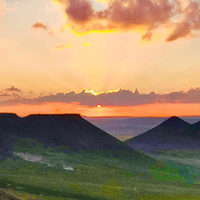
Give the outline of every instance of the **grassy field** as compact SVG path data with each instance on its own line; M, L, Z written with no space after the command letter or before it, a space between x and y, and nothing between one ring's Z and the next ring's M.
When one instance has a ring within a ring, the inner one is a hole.
M138 156L135 152L131 153L117 151L82 151L76 152L70 151L68 147L56 148L57 149L44 148L42 144L38 144L33 140L19 139L14 147L14 152L41 156L43 159L35 163L26 161L17 156L13 159L10 158L0 162L0 186L5 190L23 199L58 200L76 200L100 200L112 199L116 200L141 199L164 199L200 199L199 176L198 170L192 166L182 164L173 162L167 164L154 160L148 158L142 154ZM74 170L65 170L62 166L71 166Z
M170 162L170 161L184 165L188 166L192 166L193 167L199 171L200 169L200 150L158 150L153 154L145 154L147 155L158 160L166 162Z

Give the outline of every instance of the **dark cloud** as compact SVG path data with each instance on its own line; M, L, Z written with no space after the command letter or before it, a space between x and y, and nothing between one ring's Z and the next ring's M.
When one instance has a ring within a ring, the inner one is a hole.
M67 103L79 103L80 105L91 106L95 106L98 104L105 106L131 106L148 104L161 103L196 103L200 103L200 87L195 89L191 89L187 92L181 91L177 92L173 92L165 94L158 94L154 92L148 93L149 94L140 93L138 89L133 92L129 90L124 90L120 89L118 92L108 93L102 93L98 95L94 95L90 93L88 93L84 90L79 93L73 91L68 93L62 93L52 94L45 96L41 96L37 98L31 99L27 99L19 98L0 102L0 105L26 104L33 104L52 103L56 102Z
M0 94L1 100L4 99L14 99L12 98L16 99L14 98L19 97L22 95L22 91L21 88L14 86L10 86L3 89L0 89Z
M22 92L21 88L14 86L10 86L12 87L8 87L4 89L5 91L10 92L20 92L18 93Z
M77 23L84 23L92 19L94 14L94 13L93 9L91 5L88 1L82 0L69 0L68 3L68 5L65 11L67 15L69 18L70 19Z
M167 0L163 1L143 0L135 0L137 1L129 0L114 0L109 2L108 8L102 11L95 11L92 6L91 2L86 0L67 0L65 4L66 7L65 12L68 18L68 20L76 25L80 25L84 29L111 29L120 28L125 30L134 28L137 26L146 26L148 30L156 26L169 20L172 15L173 9L173 4Z
M200 29L200 6L199 2L189 0L188 5L183 8L183 1L179 0L114 0L110 0L106 9L105 10L97 11L93 8L91 1L87 0L58 0L63 6L68 19L67 23L71 25L76 31L85 32L92 30L106 30L110 29L133 30L138 27L142 27L146 29L146 32L142 38L146 40L150 40L153 34L152 31L159 27L163 27L171 24L173 28L172 32L166 40L167 42L172 41L182 37L185 37L193 31L196 31ZM174 20L181 16L182 21L176 22Z
M46 29L48 28L43 22L39 21L32 25L32 28L41 29L47 30Z
M105 14L107 19L109 19L113 22L125 27L129 27L137 25L147 25L151 27L156 25L157 24L162 23L168 20L170 16L172 16L173 7L171 3L168 2L170 1L163 1L141 0L134 1L130 0L125 0L123 1L119 0L115 0L110 2L110 4Z

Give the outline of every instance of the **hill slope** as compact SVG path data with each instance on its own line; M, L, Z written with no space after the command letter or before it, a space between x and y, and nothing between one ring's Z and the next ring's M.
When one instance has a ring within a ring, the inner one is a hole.
M10 194L6 191L1 188L0 189L0 199L3 200L21 200L21 199L15 196Z
M127 144L131 147L137 150L141 150L145 152L152 152L156 150L169 149L200 149L200 124L198 123L191 125L188 123L177 117L172 117L167 120L156 127L140 135L130 139L124 142Z
M25 118L21 118L14 114L0 114L0 157L8 157L12 155L12 151L13 143L17 141L18 138L31 138L43 143L46 147L51 146L49 147L64 146L75 151L83 149L109 150L113 150L115 149L120 150L124 149L129 150L130 148L117 139L98 128L82 118L79 114L50 115L31 115Z

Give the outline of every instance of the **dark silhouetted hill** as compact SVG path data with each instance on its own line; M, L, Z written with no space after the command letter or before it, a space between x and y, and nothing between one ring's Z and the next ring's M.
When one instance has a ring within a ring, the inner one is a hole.
M200 122L197 123L192 125L179 118L174 116L170 118L156 127L140 135L130 139L124 142L127 144L131 147L137 150L141 150L145 152L153 152L157 150L170 149L200 149Z
M12 156L12 151L13 143L19 138L31 138L43 143L46 147L67 146L72 150L90 149L94 149L99 150L99 149L108 150L106 149L112 150L116 149L120 150L124 149L128 150L132 149L117 139L107 133L93 125L84 119L78 114L49 115L31 115L24 118L21 118L14 114L0 114L0 157L7 157Z

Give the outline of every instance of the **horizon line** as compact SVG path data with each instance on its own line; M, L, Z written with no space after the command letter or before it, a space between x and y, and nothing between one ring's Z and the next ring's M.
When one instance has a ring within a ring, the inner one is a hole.
M91 116L83 115L79 113L31 113L27 115L18 115L17 113L11 112L0 112L0 116L2 114L13 114L19 117L27 117L31 115L80 115L81 117L92 118L121 118L119 117L124 118L169 118L174 116L179 117L200 117L200 115L174 115L158 116L154 115L150 116L142 116L126 115L118 116L118 115L116 116L112 115L108 116L104 115L100 116Z

